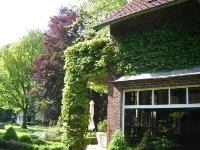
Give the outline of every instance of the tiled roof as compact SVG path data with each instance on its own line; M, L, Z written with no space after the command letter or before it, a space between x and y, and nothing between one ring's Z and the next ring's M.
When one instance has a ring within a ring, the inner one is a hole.
M162 5L171 3L177 1L179 1L180 2L185 0L131 0L133 1L123 7L119 9L113 14L109 16L102 22L98 25L95 27L101 26L105 24L109 24L108 23L121 18L127 17L127 16L141 12L145 10L151 9Z

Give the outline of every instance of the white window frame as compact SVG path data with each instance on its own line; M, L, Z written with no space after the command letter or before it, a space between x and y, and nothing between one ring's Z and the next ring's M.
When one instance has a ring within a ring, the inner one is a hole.
M200 108L200 103L193 104L189 104L189 98L188 89L192 87L200 87L200 85L189 85L187 86L179 86L167 87L153 88L135 89L123 90L122 109L122 132L124 135L124 131L125 111L127 109L153 109L170 108ZM182 88L186 89L186 104L171 104L171 94L170 90L173 89L180 89L178 88ZM161 90L164 89L168 90L168 104L158 105L154 105L154 91L157 90ZM152 104L150 105L139 105L139 91L149 91L147 90L152 90ZM137 92L137 105L125 105L125 93L128 92L132 92L130 91Z

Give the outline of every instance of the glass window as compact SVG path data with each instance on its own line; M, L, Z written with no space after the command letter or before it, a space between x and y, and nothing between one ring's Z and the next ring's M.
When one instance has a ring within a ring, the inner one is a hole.
M152 103L152 90L147 90L149 91L139 91L139 105L151 105Z
M133 91L129 92L125 92L125 105L137 105L137 92L136 91Z
M186 88L180 88L178 89L172 89L170 90L171 94L171 104L186 104Z
M190 87L192 88L188 88L189 99L189 103L192 104L196 103L200 103L200 87Z
M157 105L161 105L168 104L168 96L169 98L168 93L168 89L164 89L162 90L155 90L154 93L154 104Z

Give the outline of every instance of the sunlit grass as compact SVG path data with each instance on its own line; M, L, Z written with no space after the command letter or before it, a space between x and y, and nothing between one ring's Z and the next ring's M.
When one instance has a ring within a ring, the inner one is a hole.
M33 132L46 132L51 131L56 129L52 127L36 126L28 126L28 129L22 129L21 126L15 125L11 126L13 125L7 125L6 124L5 129L0 129L0 137L3 136L3 135L6 131L8 128L12 126L15 130L19 138L20 137L23 135L32 135Z

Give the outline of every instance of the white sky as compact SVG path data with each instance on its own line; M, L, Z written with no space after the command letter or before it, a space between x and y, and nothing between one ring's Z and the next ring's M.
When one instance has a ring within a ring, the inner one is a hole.
M58 14L58 9L62 6L76 5L81 1L83 0L0 0L0 47L3 47L2 46L13 42L16 41L26 33L27 29L38 28L43 29L41 30L46 30L48 26L48 22L50 17L55 15Z

